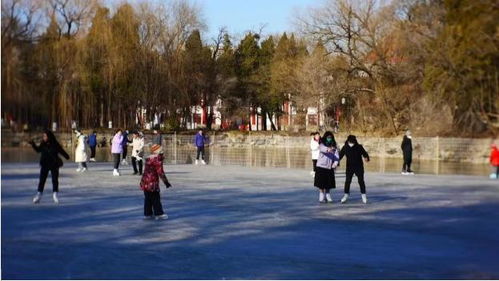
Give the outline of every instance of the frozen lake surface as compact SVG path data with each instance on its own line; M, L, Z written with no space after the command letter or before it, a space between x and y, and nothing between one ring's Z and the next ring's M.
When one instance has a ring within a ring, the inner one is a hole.
M299 169L220 166L166 165L165 170L174 188L166 190L162 185L162 202L170 218L165 221L143 221L143 195L138 186L140 178L132 175L130 166L122 168L122 177L112 177L111 163L90 163L88 173L78 174L74 163L65 163L60 180L60 205L52 203L50 176L40 205L32 205L31 200L36 191L39 169L37 163L3 163L1 179L2 210L2 279L9 279L449 279L499 279L499 182L481 176L433 175L404 176L393 173L367 173L366 178L369 203L362 205L356 178L352 185L350 202L343 205L338 203L342 193L344 174L337 175L337 189L333 191L334 204L319 204L309 171Z

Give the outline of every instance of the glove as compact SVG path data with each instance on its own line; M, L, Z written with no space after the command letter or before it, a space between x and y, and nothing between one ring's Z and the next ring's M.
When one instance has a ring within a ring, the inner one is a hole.
M167 188L169 188L173 186L168 182L165 183L166 187Z

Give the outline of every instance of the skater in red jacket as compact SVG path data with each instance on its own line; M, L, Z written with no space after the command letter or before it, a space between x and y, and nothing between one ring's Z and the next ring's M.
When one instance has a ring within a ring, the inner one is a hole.
M499 179L499 150L496 144L492 144L491 146L490 163L495 169L495 173L493 172L490 176L490 178L497 179Z
M144 171L140 184L140 189L144 191L144 213L145 219L153 219L153 213L156 219L167 219L168 217L163 210L160 197L159 179L161 179L168 189L171 185L165 175L163 168L163 152L160 145L154 144L150 147L151 155L146 159Z

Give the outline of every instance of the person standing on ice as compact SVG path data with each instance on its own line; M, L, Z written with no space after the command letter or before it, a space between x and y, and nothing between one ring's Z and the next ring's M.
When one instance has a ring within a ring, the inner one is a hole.
M88 143L91 151L90 161L93 162L97 161L95 159L97 143L97 135L96 131L93 131L90 135L88 139Z
M415 173L411 170L412 156L412 149L413 151L412 144L412 138L411 131L407 130L403 138L402 145L401 143L401 148L403 152L403 160L404 158L403 168L401 173L404 175L410 175Z
M499 150L496 144L495 143L491 145L490 163L494 170L490 175L490 178L493 179L499 179Z
M133 134L132 147L132 157L131 157L133 169L134 171L134 175L138 175L136 174L142 175L143 160L144 152L144 138L142 133L137 131L136 130ZM138 166L138 171L137 168L137 164Z
M128 144L132 142L128 139L129 131L127 130L126 129L123 133L123 140L121 146L122 144L122 164L124 165L128 165L127 161L126 160L128 149Z
M76 129L75 132L77 141L77 145L75 151L75 162L78 163L78 168L75 170L78 172L83 172L87 171L87 163L88 159L87 150L87 140L86 136Z
M320 189L319 196L319 202L323 203L332 202L332 198L330 194L330 189L336 189L335 178L335 169L339 162L339 156L336 144L333 133L327 130L323 136L320 142L319 147L319 153L317 162L315 175L314 182L314 186Z
M122 145L123 141L123 137L121 129L117 129L117 130L111 142L112 144L111 151L113 158L114 169L113 172L113 176L120 176L119 170L120 158L121 155L123 151L123 147Z
M313 132L312 134L311 132L311 137L310 146L311 154L313 169L310 173L313 176L315 176L317 160L319 156L320 151L319 150L320 136L319 132Z
M53 191L53 199L56 204L59 203L58 197L59 185L58 179L59 177L59 168L63 166L63 161L59 158L58 154L60 154L67 160L69 160L69 156L56 139L53 133L49 130L45 128L42 138L42 142L38 145L36 145L33 139L29 142L33 148L37 153L41 153L40 164L41 167L37 194L33 199L33 203L39 203L41 199L43 192L46 180L50 171L52 179Z
M152 144L157 144L161 146L162 144L162 138L161 133L157 130L153 130L153 135Z
M144 219L153 219L153 214L158 219L166 219L169 217L164 212L161 202L159 180L160 178L166 186L166 188L170 188L172 186L165 175L163 168L163 152L160 145L156 144L153 144L150 149L151 154L146 160L144 172L141 179L140 188L144 193Z
M195 162L196 165L198 165L199 161L200 156L201 158L201 163L204 165L206 165L205 158L205 143L206 145L208 141L203 132L204 131L200 129L197 134L196 134L194 139L194 143L197 149L197 154Z
M360 187L362 200L364 204L367 204L366 188L364 180L364 174L363 157L368 163L370 160L369 156L363 146L359 144L355 136L353 135L349 135L343 147L340 152L340 161L345 155L347 159L346 170L346 176L344 190L344 195L342 199L341 198L341 203L345 203L348 199L350 191L350 185L354 174L357 176L359 185Z

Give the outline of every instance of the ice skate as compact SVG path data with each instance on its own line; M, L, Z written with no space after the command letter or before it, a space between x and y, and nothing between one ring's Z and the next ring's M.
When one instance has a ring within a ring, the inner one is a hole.
M76 170L76 172L81 172L82 170L82 168L78 167Z
M81 170L81 172L86 172L87 170L87 168L83 167Z
M326 193L326 200L328 203L332 203L333 201L331 196L330 193Z
M120 176L120 174L118 170L116 169L114 169L113 172L113 176Z
M313 178L315 176L315 172L313 171L311 171L310 174Z
M341 198L341 202L342 204L347 202L349 196L350 195L345 193L342 199Z
M490 179L497 179L497 174L495 173L491 173L489 176Z
M366 194L361 194L362 200L363 203L366 204L367 204L367 198Z
M40 202L42 195L41 191L40 193L39 191L33 199L33 203L36 204Z
M415 174L414 171L410 170L408 170L407 173L409 175L414 175Z
M323 192L320 192L319 195L319 201L320 203L324 203L324 201L325 197Z
M195 165L198 165L199 164L199 160L196 159L195 161Z
M90 162L96 162L95 158L90 158Z
M155 217L156 220L164 220L168 219L168 215L166 213Z
M206 165L206 162L203 160L201 160L202 165Z
M404 175L408 175L408 172L404 171L402 171L401 174Z
M57 197L57 192L53 192L53 199L54 203L59 204L58 195Z

